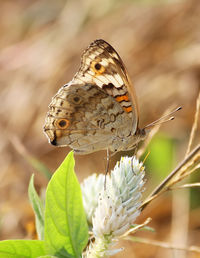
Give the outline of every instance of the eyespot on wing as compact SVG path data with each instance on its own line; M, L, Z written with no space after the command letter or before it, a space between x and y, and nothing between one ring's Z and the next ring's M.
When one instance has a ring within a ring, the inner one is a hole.
M69 120L65 118L60 118L62 119L58 119L55 124L56 124L56 125L59 129L63 129L63 130L67 129L70 125L70 121Z

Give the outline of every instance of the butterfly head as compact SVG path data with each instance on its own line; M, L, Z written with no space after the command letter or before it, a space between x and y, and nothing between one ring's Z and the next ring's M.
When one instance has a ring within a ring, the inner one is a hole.
M147 132L145 129L146 128L141 128L143 129L138 128L136 132L137 137L138 135L139 140L144 140L146 138Z
M136 132L134 136L134 139L133 142L131 147L130 145L130 149L132 149L141 141L145 139L147 135L149 130L144 129L146 128L139 129L141 128L137 128Z

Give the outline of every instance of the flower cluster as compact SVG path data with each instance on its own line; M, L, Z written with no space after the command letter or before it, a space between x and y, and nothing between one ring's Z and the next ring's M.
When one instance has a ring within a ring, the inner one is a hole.
M89 222L93 225L92 229L95 240L88 248L85 254L85 257L107 257L120 251L123 249L112 250L111 248L119 237L128 231L136 218L140 213L141 200L144 183L144 169L143 164L138 161L136 157L123 157L120 162L117 163L113 171L106 178L106 184L104 189L104 175L98 175L100 176L93 175L84 181L82 188L84 205Z

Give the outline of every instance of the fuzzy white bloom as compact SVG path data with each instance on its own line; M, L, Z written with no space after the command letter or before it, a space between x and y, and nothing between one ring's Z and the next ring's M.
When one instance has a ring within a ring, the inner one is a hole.
M84 208L86 213L88 223L91 224L92 224L92 218L94 214L94 212L98 204L98 197L103 188L105 177L105 175L101 174L100 173L97 177L97 174L94 174L85 179L81 185L83 201Z
M111 174L107 176L106 181L106 189L101 190L98 199L98 205L95 211L92 219L93 229L93 233L95 238L95 242L90 244L90 245L84 256L85 257L108 257L124 249L117 249L111 250L111 248L115 243L118 238L128 231L136 218L140 213L141 199L143 190L144 182L144 169L143 164L139 162L136 158L124 157L121 161L117 163L114 169Z

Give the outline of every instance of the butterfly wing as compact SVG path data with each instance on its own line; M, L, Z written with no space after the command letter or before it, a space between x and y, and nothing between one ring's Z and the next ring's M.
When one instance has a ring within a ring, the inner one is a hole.
M122 60L118 54L111 45L104 41L103 39L93 41L90 45L84 52L82 56L80 69L73 79L73 83L90 83L95 84L111 96L121 105L123 109L129 116L132 121L132 135L136 132L139 120L138 107L137 100L133 85L132 85L125 67Z
M123 111L119 103L114 100L112 96L110 96L96 85L87 83L81 84L75 84L71 82L61 88L57 94L54 97L49 107L49 111L47 115L44 130L52 144L59 146L70 146L76 153L85 154L104 149L110 148L111 151L115 151L119 149L121 145L119 141L130 135L130 128L127 126L123 127L128 123L127 116Z
M138 126L138 117L137 104L135 94L124 65L121 59L117 53L109 44L102 40L96 40L85 50L82 56L80 69L71 82L63 86L53 98L49 106L49 111L47 115L44 130L50 141L53 145L62 146L69 146L78 153L85 154L108 148L112 151L126 150L132 148L137 138L135 134Z

